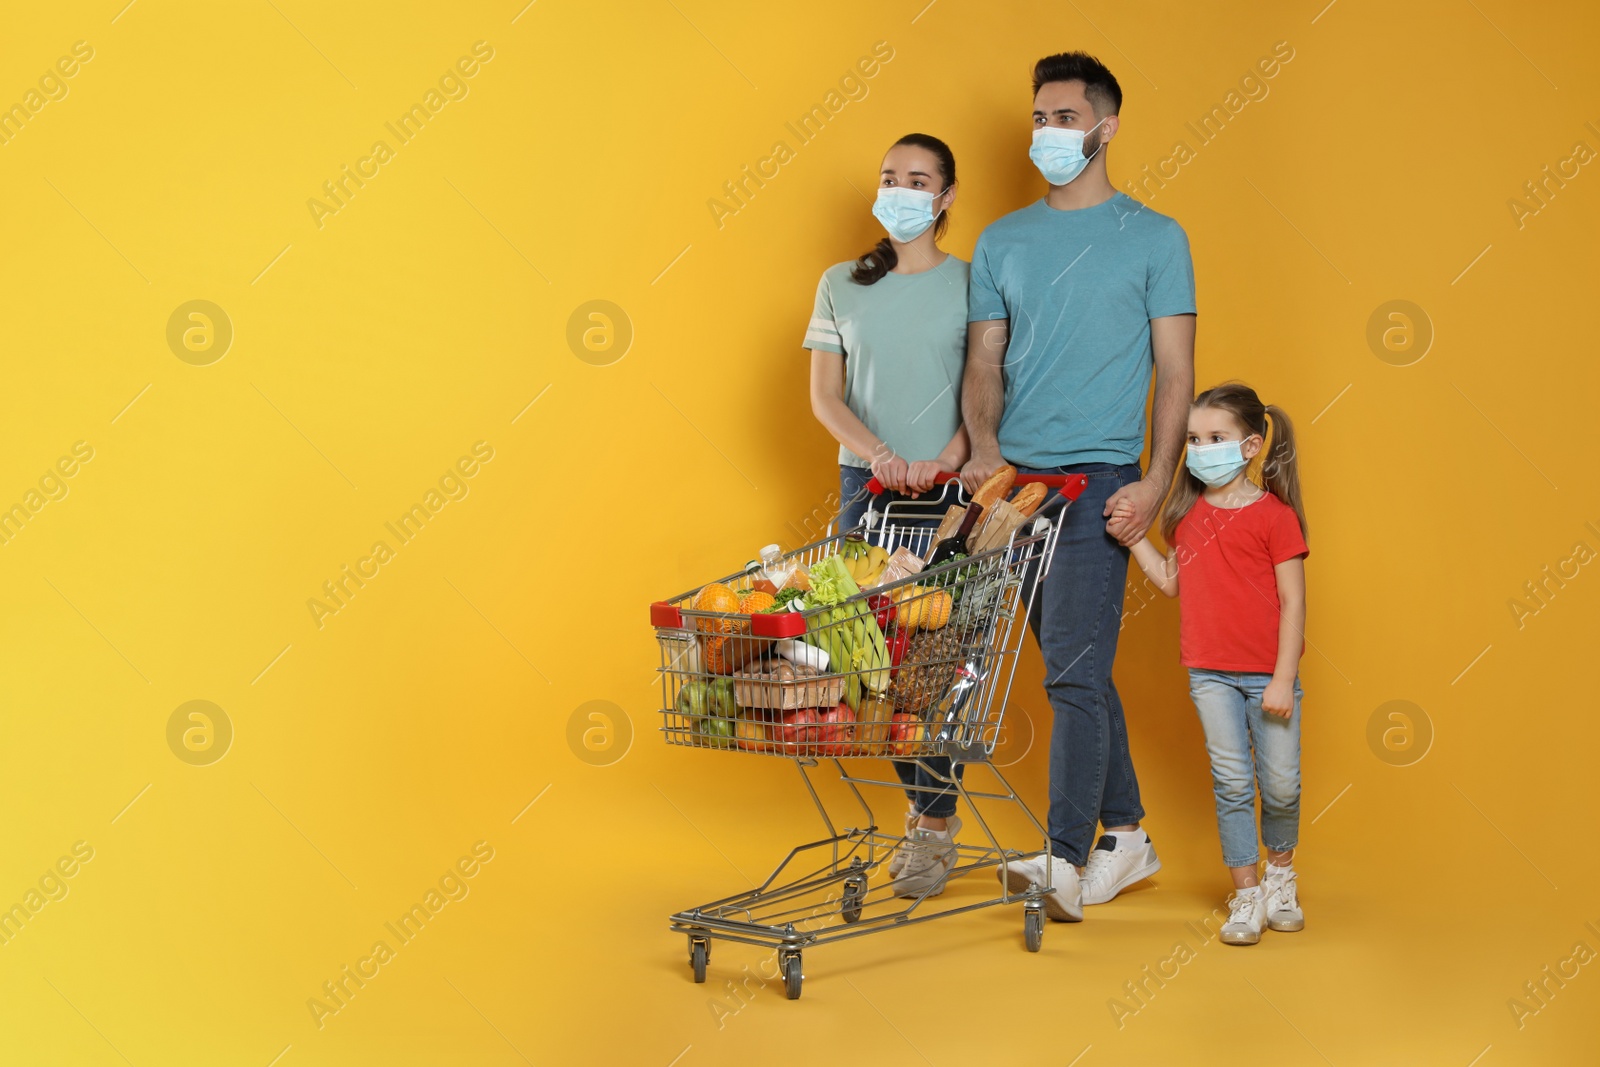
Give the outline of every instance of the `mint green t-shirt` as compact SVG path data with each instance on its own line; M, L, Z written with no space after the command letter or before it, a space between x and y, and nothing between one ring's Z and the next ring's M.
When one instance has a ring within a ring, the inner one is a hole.
M960 387L966 351L969 263L949 254L938 267L911 275L890 272L870 286L852 282L853 261L828 267L819 282L814 310L804 341L804 348L842 354L845 358L844 401L851 411L877 436L908 462L935 459L960 427ZM870 461L840 446L840 465L870 467Z

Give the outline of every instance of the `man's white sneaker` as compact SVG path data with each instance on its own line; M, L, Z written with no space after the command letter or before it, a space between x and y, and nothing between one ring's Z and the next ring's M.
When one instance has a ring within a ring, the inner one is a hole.
M1082 905L1080 880L1077 868L1066 859L1036 855L1025 859L1013 860L1002 864L998 873L1001 880L1012 894L1026 892L1034 883L1042 887L1046 884L1046 862L1049 862L1049 879L1053 890L1042 898L1046 915L1053 920L1065 922L1077 922L1082 920Z
M897 877L892 881L890 887L898 896L919 898L937 896L943 892L947 875L959 856L953 839L961 826L960 818L952 816L948 819L946 831L940 831L919 827L912 830L901 850L903 862Z
M1102 835L1089 857L1082 879L1082 903L1087 906L1109 902L1123 889L1158 872L1162 868L1148 835L1139 844L1130 844L1110 833Z
M887 869L891 879L898 876L906 861L906 852L910 839L917 828L919 817L916 813L907 811L905 818L905 830L904 837L900 843L896 845L889 861Z
M1233 945L1253 945L1259 942L1266 917L1265 895L1260 885L1246 889L1236 890L1229 901L1230 913L1228 921L1221 927L1220 936L1223 943Z
M1263 886L1265 894L1265 905L1268 925L1273 931L1296 932L1304 929L1304 915L1297 898L1296 873L1291 866L1284 874L1277 873L1278 869L1269 867Z

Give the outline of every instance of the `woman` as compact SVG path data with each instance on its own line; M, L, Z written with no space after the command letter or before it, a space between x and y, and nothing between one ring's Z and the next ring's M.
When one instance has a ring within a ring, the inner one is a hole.
M945 142L925 134L909 134L895 143L884 158L873 213L889 234L861 258L829 267L821 278L805 343L811 354L811 398L814 414L840 444L840 530L859 525L867 503L861 491L873 475L892 492L891 499L912 499L933 488L939 471L957 472L969 457L968 437L961 423L959 392L966 350L968 263L938 248L956 193L955 159ZM889 863L894 890L902 896L938 895L957 854L952 840L959 829L954 788L938 778L951 776L949 759L894 760L910 801L905 839Z

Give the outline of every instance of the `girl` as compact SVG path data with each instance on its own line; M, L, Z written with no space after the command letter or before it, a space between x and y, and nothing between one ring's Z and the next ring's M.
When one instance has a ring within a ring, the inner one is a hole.
M1220 940L1229 944L1257 944L1264 924L1277 931L1300 931L1304 924L1292 862L1299 831L1301 688L1297 677L1305 618L1304 572L1307 526L1300 489L1292 424L1282 409L1263 404L1250 386L1228 382L1199 394L1188 418L1186 465L1163 509L1159 525L1169 551L1164 557L1146 537L1132 551L1143 571L1165 595L1180 597L1182 663L1189 668L1191 694L1203 726L1212 767L1221 847L1235 887ZM1261 794L1260 837L1268 851L1265 884L1259 884L1255 791Z
M804 345L811 351L810 393L814 415L839 443L841 531L859 524L867 504L861 490L874 474L897 500L913 498L932 488L939 471L958 471L969 457L968 437L961 423L959 390L966 352L968 263L939 248L956 194L955 160L946 143L925 134L909 134L895 143L883 159L873 214L889 234L859 259L830 266L821 277ZM959 828L948 759L894 762L910 801L905 840L890 861L895 890L904 896L937 895L956 854L952 839Z

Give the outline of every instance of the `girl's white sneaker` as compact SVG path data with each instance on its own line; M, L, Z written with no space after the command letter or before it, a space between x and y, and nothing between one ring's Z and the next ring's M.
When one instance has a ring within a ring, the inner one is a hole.
M1230 913L1228 921L1221 927L1220 936L1223 943L1233 945L1253 945L1259 942L1262 930L1266 920L1266 901L1262 887L1258 885L1247 889L1237 889L1229 901Z
M1304 929L1304 915L1297 898L1296 874L1292 867L1282 874L1278 873L1278 869L1269 867L1263 886L1266 900L1267 924L1271 930L1285 932L1296 932Z

